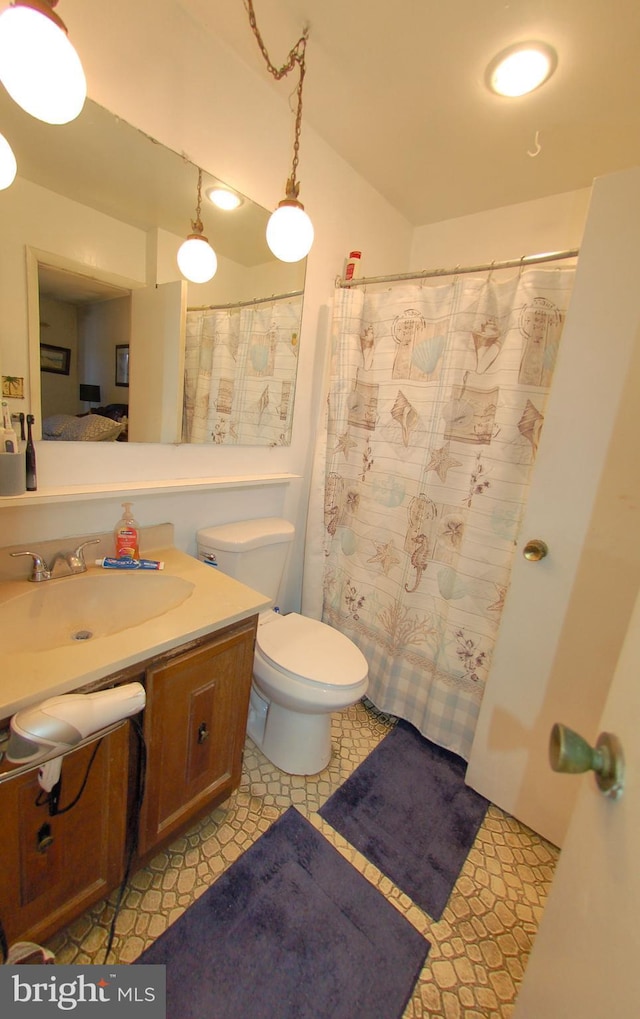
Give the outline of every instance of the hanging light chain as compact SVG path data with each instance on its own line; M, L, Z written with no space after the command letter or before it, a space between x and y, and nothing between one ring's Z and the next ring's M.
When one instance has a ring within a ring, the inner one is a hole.
M305 71L305 64L303 58L299 65L299 82L296 90L297 98L297 110L296 114L292 169L291 177L287 182L286 193L288 198L297 199L299 191L299 184L297 181L297 172L299 157L299 153L302 113L302 93Z
M204 227L201 218L201 200L202 178L202 170L198 168L197 202L196 211L196 219L191 221L193 232L199 234L203 234Z
M267 65L268 69L275 79L279 80L292 71L297 63L303 65L308 34L308 27L304 28L302 35L289 53L286 64L277 69L272 63L258 28L252 0L244 0L251 27Z
M303 101L302 96L306 66L305 62L306 48L309 30L307 26L303 29L303 33L289 52L287 62L279 68L272 63L257 24L252 0L244 0L251 27L270 73L276 80L280 80L291 72L297 65L299 70L299 80L295 91L297 99L292 169L290 177L287 181L286 190L286 199L297 200L299 192L299 185L297 181Z

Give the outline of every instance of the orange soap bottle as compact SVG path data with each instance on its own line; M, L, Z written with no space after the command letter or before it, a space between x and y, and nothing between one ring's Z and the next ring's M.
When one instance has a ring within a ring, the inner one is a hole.
M139 527L132 514L131 509L132 503L122 503L124 511L114 530L115 552L115 557L119 559L127 558L130 559L139 559L140 555L139 542Z

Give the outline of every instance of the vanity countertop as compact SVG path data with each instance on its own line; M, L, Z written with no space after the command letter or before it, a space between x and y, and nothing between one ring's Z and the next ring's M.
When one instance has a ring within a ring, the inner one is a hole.
M30 703L78 689L119 671L258 613L269 605L269 600L264 596L174 547L165 547L143 552L146 558L164 561L164 569L151 576L177 576L193 585L193 590L182 604L145 622L110 635L79 643L75 642L43 651L29 651L29 634L25 635L24 650L7 654L3 649L2 604L39 586L25 580L0 581L0 719L7 718ZM61 604L69 587L79 578L69 576L44 582L43 586L53 590L54 585ZM108 573L102 567L91 566L83 577ZM135 582L137 574L126 574Z

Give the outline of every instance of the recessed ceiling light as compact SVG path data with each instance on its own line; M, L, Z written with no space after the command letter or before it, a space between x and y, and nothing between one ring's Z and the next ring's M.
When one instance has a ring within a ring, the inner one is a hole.
M243 201L242 197L230 189L217 186L212 186L206 190L206 194L210 201L219 208L225 211L230 211L239 207Z
M557 65L557 55L551 46L538 42L528 42L514 45L503 51L494 58L487 69L486 76L488 86L495 93L509 97L516 97L524 95L536 89L550 77Z

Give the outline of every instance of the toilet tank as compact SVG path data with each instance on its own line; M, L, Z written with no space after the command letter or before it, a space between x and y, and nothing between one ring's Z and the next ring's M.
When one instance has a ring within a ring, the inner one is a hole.
M198 558L216 565L226 574L236 579L269 598L275 603L282 578L288 553L295 531L293 525L284 519L271 517L224 524L202 529L197 532L197 546Z

